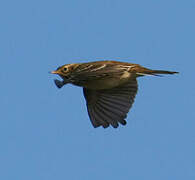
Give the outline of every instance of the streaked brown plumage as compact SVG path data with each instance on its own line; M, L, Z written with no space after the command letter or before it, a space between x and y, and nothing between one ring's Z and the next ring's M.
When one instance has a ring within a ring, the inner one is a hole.
M118 128L118 123L125 125L126 123L125 119L134 101L138 88L137 82L136 78L142 76L148 75L171 74L179 73L177 72L158 70L151 70L143 67L137 64L133 64L129 63L114 61L98 61L94 62L84 63L68 64L64 65L51 72L53 74L58 74L64 81L55 80L55 83L58 88L60 88L66 84L70 83L74 85L83 87L83 91L86 101L88 113L91 121L94 127L102 126L106 129L111 124L114 128Z

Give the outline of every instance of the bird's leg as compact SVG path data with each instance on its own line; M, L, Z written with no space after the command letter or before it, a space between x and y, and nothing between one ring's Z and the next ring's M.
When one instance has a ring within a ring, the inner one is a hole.
M65 80L61 81L56 79L54 81L55 85L59 88L61 88L66 84L68 83L64 81Z

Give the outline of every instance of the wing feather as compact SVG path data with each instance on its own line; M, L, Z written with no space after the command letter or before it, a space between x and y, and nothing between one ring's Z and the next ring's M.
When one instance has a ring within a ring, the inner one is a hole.
M125 118L126 118L130 108L131 108L134 101L134 99L136 95L138 87L136 79L134 79L128 83L118 87L110 89L100 90L94 90L83 88L84 93L84 97L85 97L88 110L88 113L91 121L94 127L97 127L102 126L105 128L109 126L109 124L116 128L118 127L118 122L125 126L126 123Z

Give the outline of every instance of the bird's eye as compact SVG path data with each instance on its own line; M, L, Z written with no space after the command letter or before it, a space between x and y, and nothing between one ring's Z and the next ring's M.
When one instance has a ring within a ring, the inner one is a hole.
M64 67L63 70L66 71L69 69L66 67Z

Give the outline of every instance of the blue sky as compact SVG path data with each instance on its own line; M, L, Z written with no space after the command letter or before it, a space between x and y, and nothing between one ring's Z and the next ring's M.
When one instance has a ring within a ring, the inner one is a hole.
M0 64L1 68L0 75L1 86L0 101L0 179L7 180L17 179L22 180L50 180L57 179L84 180L89 179L136 180L151 179L149 180L195 179L195 113L194 109L195 91L194 75L195 61L195 1L191 0L95 0L68 0L35 0L31 1L21 0L5 0L0 2ZM160 77L144 77L139 79L139 91L132 109L128 115L127 125L116 129L93 128L88 117L81 88L68 85L61 89L57 89L53 83L54 75L48 74L48 71L55 70L58 66L69 63L82 62L87 62L104 59L110 59L141 64L149 68L179 71L179 75Z

